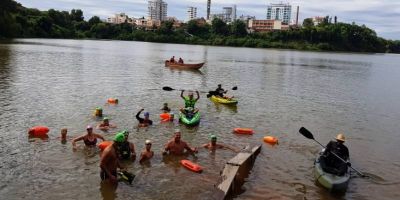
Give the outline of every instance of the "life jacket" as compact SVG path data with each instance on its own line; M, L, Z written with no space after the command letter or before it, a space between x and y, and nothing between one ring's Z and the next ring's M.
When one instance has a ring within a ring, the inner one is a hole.
M185 102L185 108L191 107L194 108L196 101L196 99L189 99L189 97L186 97L184 98Z

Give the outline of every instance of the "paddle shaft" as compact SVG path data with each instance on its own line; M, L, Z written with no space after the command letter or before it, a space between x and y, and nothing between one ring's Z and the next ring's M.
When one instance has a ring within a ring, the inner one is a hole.
M330 153L331 153L343 162L346 163L348 162L346 161L336 154L334 152L330 151ZM351 166L349 166L349 167L360 175L360 176L365 177L365 175ZM316 142L321 146L326 149L326 146L325 146L316 140L314 139L312 139Z

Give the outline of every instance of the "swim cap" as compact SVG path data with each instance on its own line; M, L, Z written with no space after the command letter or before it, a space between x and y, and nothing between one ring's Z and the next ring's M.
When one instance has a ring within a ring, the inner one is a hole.
M165 106L169 104L168 103L164 103Z
M152 144L151 140L146 140L145 142L146 146L148 144Z
M110 119L108 117L104 117L103 120L103 121L108 120Z
M89 124L86 128L87 130L92 129L94 128L90 125Z
M129 136L129 131L125 130L123 130L122 133L127 136Z
M150 116L149 115L149 112L145 112L144 115L146 117Z
M213 134L211 136L210 134L210 139L213 140L217 140L217 136Z
M172 112L171 111L170 116L174 116L174 113Z
M175 129L174 133L181 133L180 130L181 129Z
M117 142L121 143L125 141L125 136L123 132L119 132L115 135L114 140L116 142Z

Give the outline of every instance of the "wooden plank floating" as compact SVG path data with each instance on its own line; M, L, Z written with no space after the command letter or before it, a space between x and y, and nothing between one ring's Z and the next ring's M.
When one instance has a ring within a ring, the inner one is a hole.
M244 182L244 176L248 175L257 156L261 150L261 145L255 147L249 152L240 152L234 157L226 163L221 175L219 182L220 182L216 187L219 194L223 191L223 195L219 195L218 199L227 199L231 195L235 193L235 191L239 190Z

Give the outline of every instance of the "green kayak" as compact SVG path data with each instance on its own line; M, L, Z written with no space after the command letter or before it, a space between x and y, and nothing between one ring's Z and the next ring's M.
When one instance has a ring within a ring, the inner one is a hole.
M198 112L194 114L195 115L191 117L191 118L187 116L181 112L179 115L179 121L184 124L190 126L194 126L198 124L199 124L200 120L200 113Z

